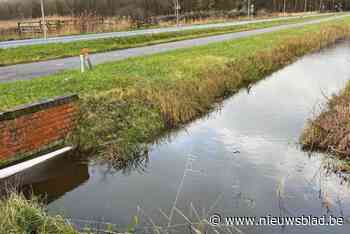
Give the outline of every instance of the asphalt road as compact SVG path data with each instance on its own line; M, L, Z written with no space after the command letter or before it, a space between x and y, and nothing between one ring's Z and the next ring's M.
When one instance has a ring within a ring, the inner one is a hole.
M87 40L91 40L107 38L115 38L135 36L140 35L155 34L167 32L175 32L188 30L203 29L218 28L222 27L243 25L255 23L268 22L276 21L281 20L285 20L310 17L316 15L304 15L306 16L283 17L267 19L254 20L240 21L214 24L196 25L189 26L171 27L152 29L118 32L106 33L92 34L80 35L59 37L55 37L47 39L48 40L40 39L16 40L12 41L0 42L0 48L7 48L23 46L30 45L47 44L52 43L64 43L78 41ZM326 13L322 15L327 15Z
M189 40L175 42L135 48L102 53L91 55L91 59L94 65L112 61L122 60L127 58L153 54L171 51L178 49L194 47L195 46L206 45L211 43L220 42L241 38L279 31L279 30L295 28L336 19L339 19L350 15L343 15L339 16L335 16L294 24L284 25L261 29L227 34ZM80 59L77 57L70 57L72 58L67 58L34 63L14 65L5 67L0 67L0 83L9 82L19 80L27 80L52 74L69 69L76 69L80 67Z

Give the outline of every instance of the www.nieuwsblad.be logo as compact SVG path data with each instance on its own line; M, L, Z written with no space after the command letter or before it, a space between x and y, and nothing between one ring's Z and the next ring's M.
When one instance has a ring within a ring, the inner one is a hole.
M309 215L309 216L304 215L297 217L279 217L270 215L262 217L223 217L219 214L214 214L208 218L209 223L213 226L218 226L222 225L229 226L341 226L345 224L345 218L343 217L326 216L326 215L318 217L313 216Z

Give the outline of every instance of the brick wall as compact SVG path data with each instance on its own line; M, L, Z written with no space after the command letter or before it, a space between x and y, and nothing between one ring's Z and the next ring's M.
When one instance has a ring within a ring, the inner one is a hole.
M78 99L77 95L71 95L52 99L47 101L25 106L6 112L0 114L0 160L8 160L18 156L29 155L32 153L37 152L62 140L70 133L74 126L76 118L76 100Z

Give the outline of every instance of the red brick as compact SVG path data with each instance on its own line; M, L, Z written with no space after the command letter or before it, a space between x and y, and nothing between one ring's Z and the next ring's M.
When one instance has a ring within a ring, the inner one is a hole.
M22 116L14 120L0 122L0 158L8 158L13 156L18 153L27 152L39 149L62 138L66 137L73 128L76 121L77 113L77 109L75 105L71 103L53 107L38 112ZM16 140L14 140L13 130L17 132Z

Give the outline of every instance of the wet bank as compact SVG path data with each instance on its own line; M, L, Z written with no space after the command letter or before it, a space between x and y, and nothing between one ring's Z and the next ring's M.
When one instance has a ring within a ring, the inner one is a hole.
M188 228L188 221L172 208L175 206L191 220L205 219L214 213L230 216L291 216L331 214L335 216L350 216L350 200L348 188L343 179L327 169L330 160L326 155L320 154L309 155L301 150L297 143L306 120L316 113L318 104L325 102L323 95L330 95L344 87L346 82L350 77L350 43L342 43L333 48L305 57L265 79L248 90L243 90L224 102L220 110L194 122L175 134L166 142L154 145L146 157L123 169L117 169L108 164L84 163L71 157L63 158L53 167L48 164L41 166L42 176L33 178L33 190L40 194L47 194L50 203L48 209L51 214L61 214L74 220L95 220L117 224L123 229L132 222L133 216L138 215L141 224L137 226L137 233L152 233L153 223L167 229L178 230L182 233L191 233ZM348 225L343 226L289 227L236 227L245 233L344 233L348 233ZM171 222L164 216L172 216Z

